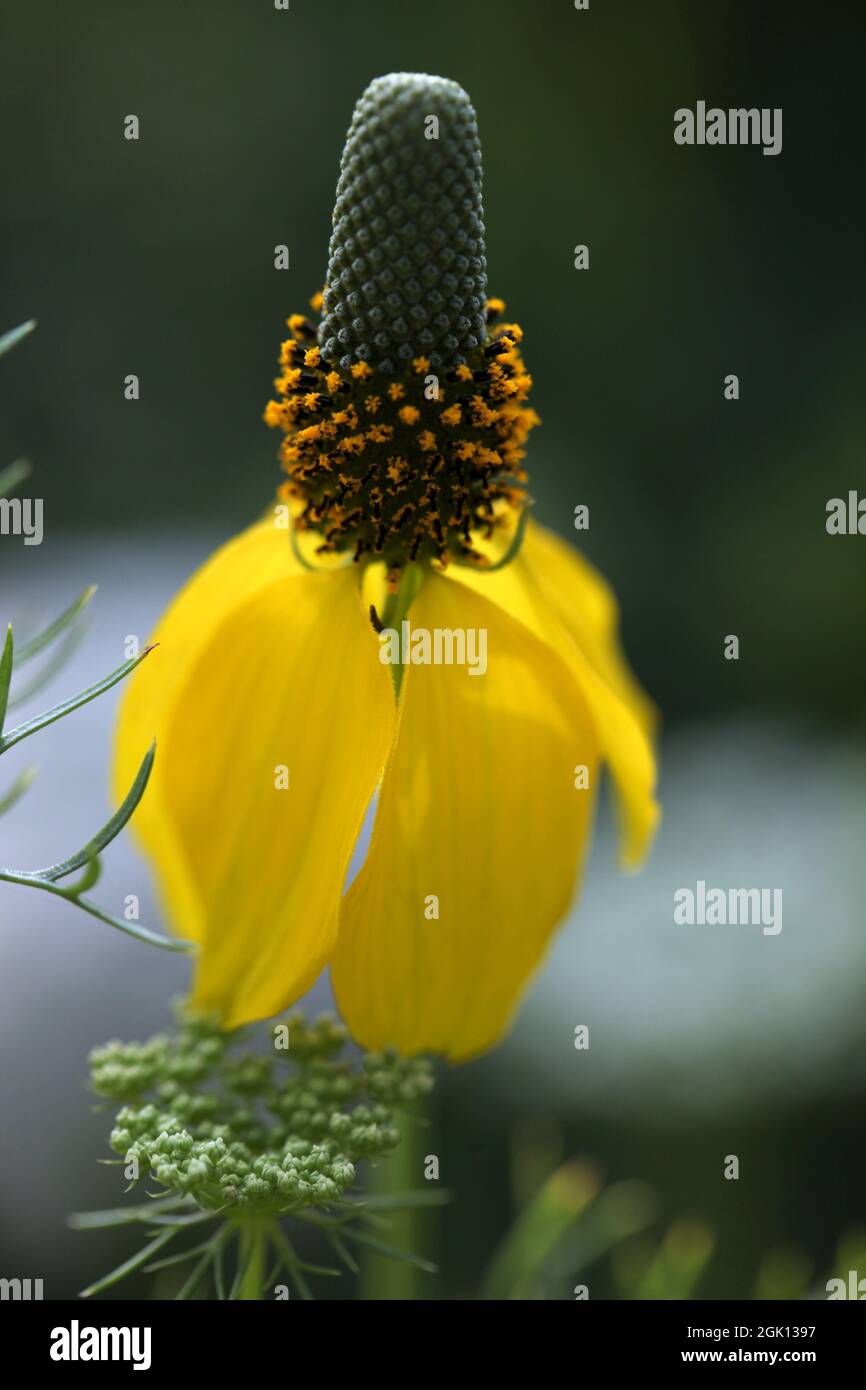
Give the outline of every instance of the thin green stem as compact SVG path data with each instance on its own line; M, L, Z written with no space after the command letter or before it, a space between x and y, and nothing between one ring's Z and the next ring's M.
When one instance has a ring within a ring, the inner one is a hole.
M264 1265L267 1241L266 1229L262 1226L251 1225L242 1230L240 1256L243 1270L238 1291L238 1299L242 1301L261 1301L263 1295L264 1273Z
M360 1295L363 1301L412 1301L420 1296L419 1271L413 1263L399 1261L385 1255L373 1239L347 1228L341 1234L356 1241L361 1247L358 1254L361 1267ZM404 1119L402 1138L398 1147L392 1154L368 1171L366 1191L371 1197L382 1197L406 1190L416 1185L423 1166L417 1120ZM410 1209L393 1213L388 1232L389 1242L407 1252L414 1252L418 1245L419 1223L417 1213Z
M0 881L24 887L35 888L69 901L74 901L75 905L104 923L138 940L171 952L189 952L192 948L192 943L164 937L158 933L147 928L105 913L87 898L74 894L60 885L33 875L0 869Z

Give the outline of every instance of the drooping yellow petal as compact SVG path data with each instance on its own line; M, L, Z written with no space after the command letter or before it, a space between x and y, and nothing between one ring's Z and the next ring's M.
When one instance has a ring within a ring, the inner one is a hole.
M405 673L399 731L383 783L369 856L345 899L332 974L340 1008L354 1036L371 1048L392 1044L406 1052L432 1050L460 1060L486 1049L502 1034L552 932L568 908L589 835L596 761L596 736L583 696L560 658L495 604L436 575L429 578L409 613L412 627L487 631L487 673L471 677L465 665L411 665ZM589 769L590 790L575 788L575 768L582 764Z
M166 731L166 719L191 668L222 619L246 598L279 578L304 573L293 556L287 531L276 525L273 513L221 547L182 589L163 616L151 639L160 646L135 672L125 686L116 730L112 782L118 801L127 793L143 756L155 737L159 746L148 789L132 821L133 832L158 864L162 884L187 937L197 930L197 914L193 905L195 896L182 855L179 859L173 837L166 834L167 813L165 787L166 758L162 744ZM176 920L169 924L177 931Z
M610 766L616 789L620 815L622 860L625 867L634 868L644 857L659 819L659 811L655 796L656 769L651 737L655 711L626 666L618 643L616 602L604 581L581 556L547 530L530 521L519 556L504 569L490 573L454 565L447 570L447 577L498 604L556 651L569 666L584 693L596 725L601 754Z
M283 578L250 595L218 625L190 669L168 716L163 750L164 835L185 867L190 889L174 907L177 928L200 940L193 1003L220 1012L227 1028L275 1014L313 985L334 945L341 894L352 850L393 739L396 716L390 672L378 661L378 642L359 601L357 572L345 571ZM152 851L160 866L158 836Z
M608 686L627 704L646 732L653 736L658 726L657 709L634 677L622 652L618 633L619 613L617 601L608 583L581 553L554 533L531 521L527 526L525 562L546 599Z

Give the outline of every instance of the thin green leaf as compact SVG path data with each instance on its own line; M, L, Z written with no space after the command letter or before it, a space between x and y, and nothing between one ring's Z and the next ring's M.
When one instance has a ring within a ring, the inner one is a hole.
M70 885L64 885L64 894L71 901L75 901L85 892L89 891L98 881L101 875L101 864L98 856L91 858L88 862L80 879Z
M150 1263L144 1267L144 1272L153 1273L180 1264L206 1252L211 1253L215 1246L215 1238L211 1237L208 1241L202 1244L171 1255Z
M8 708L12 709L26 703L42 690L68 662L80 644L86 632L86 625L81 623L66 634L40 670L27 682L15 686L9 700ZM21 664L19 648L15 664L17 669Z
M4 497L10 494L22 482L30 475L31 466L28 460L22 458L15 461L0 472L0 497Z
M386 1257L402 1263L407 1263L428 1273L437 1273L437 1266L415 1254L386 1244L367 1234L349 1227L343 1227L342 1232L343 1238L364 1245Z
M132 672L146 657L154 647L149 645L138 657L128 660L108 676L86 690L12 730L9 734L0 739L0 754L28 737L80 708L106 692Z
M362 1222L364 1226L369 1227L374 1231L378 1230L386 1233L391 1230L393 1222L391 1218L394 1214L385 1215L381 1213L369 1213L361 1212L358 1218L359 1230Z
M344 1262L349 1271L356 1275L360 1273L360 1266L346 1246L345 1243L337 1230L329 1230L327 1233L327 1238L337 1254Z
M314 1264L298 1257L285 1234L280 1227L275 1227L271 1232L275 1244L275 1248L281 1251L283 1263L287 1263L290 1258L295 1267L307 1273L317 1275L332 1277L341 1277L342 1271L336 1268Z
M353 1211L346 1211L332 1215L327 1215L323 1212L308 1208L296 1210L293 1214L297 1220L324 1229L331 1229L340 1228L358 1219L358 1213Z
M175 1296L175 1301L184 1301L190 1298L200 1282L212 1259L212 1255L209 1251L200 1260L191 1272L189 1277L182 1287Z
M173 1238L176 1233L172 1228L160 1233L157 1237L135 1255L131 1257L108 1275L97 1281L82 1292L79 1297L86 1298L101 1292L117 1283L129 1274L133 1272L149 1261L152 1255L162 1248Z
M58 864L36 871L38 876L55 882L83 867L101 853L125 827L140 801L146 787L153 766L156 744L153 743L144 758L132 785L122 804L110 819L82 849Z
M246 1268L245 1251L245 1244L243 1236L239 1234L237 1243L238 1247L238 1255L235 1273L228 1294L228 1301L239 1301L241 1286Z
M192 1215L179 1214L174 1216L170 1215L151 1216L150 1224L155 1227L162 1225L171 1225L177 1229L183 1229L216 1219L225 1208L220 1208L212 1211L204 1211L198 1210Z
M7 631L2 653L0 657L0 735L2 735L6 715L13 664L13 632L11 624L8 624Z
M168 938L147 928L106 913L88 899L78 896L70 898L68 891L62 886L35 875L13 870L0 869L0 880L20 886L35 888L52 894L72 903L104 923L138 940L172 952L190 952L193 943Z
M19 667L47 647L82 615L96 592L96 585L89 585L69 607L40 632L19 646L16 663Z
M147 1204L114 1208L97 1211L71 1214L67 1219L67 1224L74 1230L104 1229L132 1223L152 1220L156 1212L180 1208L189 1209L193 1204L192 1199L185 1196L164 1196L160 1195Z
M303 1301L313 1301L313 1295L303 1275L300 1263L291 1244L280 1228L276 1225L270 1233L276 1251L282 1256L282 1263Z
M360 1215L367 1212L390 1211L398 1212L418 1208L428 1208L449 1204L453 1195L447 1190L437 1190L433 1189L429 1191L421 1190L402 1193L374 1195L357 1199L346 1199L340 1206L350 1208Z
M218 1301L226 1301L226 1294L224 1274L223 1253L223 1242L218 1242L214 1252L214 1283L216 1296Z
M23 770L7 792L0 797L0 816L9 811L26 791L36 777L36 769L32 766Z
M0 357L8 352L36 328L36 320L29 320L0 336Z
M566 1163L553 1173L523 1208L494 1254L484 1280L481 1298L506 1300L532 1296L539 1273L544 1270L559 1241L572 1229L580 1217L591 1210L601 1191L601 1177L595 1163L575 1159Z
M221 1248L229 1233L228 1225L221 1228L205 1243L144 1266L144 1272L151 1273L182 1264L191 1260L197 1255L201 1256L199 1263L194 1267L185 1283L175 1296L176 1301L182 1301L190 1297L210 1264L214 1265L214 1285L218 1298L224 1297L221 1257Z
M632 1296L640 1300L689 1301L695 1297L695 1291L712 1256L716 1241L715 1233L704 1221L681 1219L675 1221L664 1236L649 1265L644 1271Z

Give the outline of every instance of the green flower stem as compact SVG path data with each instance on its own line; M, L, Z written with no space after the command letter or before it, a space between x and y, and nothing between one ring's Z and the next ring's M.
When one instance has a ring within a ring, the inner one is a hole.
M360 1265L360 1297L366 1301L413 1301L421 1296L419 1285L420 1269L412 1262L401 1262L386 1258L373 1247L362 1244L355 1251ZM387 1160L369 1168L365 1195L375 1200L416 1189L423 1165L418 1121L406 1124L400 1143ZM418 1250L421 1215L414 1207L388 1213L387 1243L408 1252Z
M238 1299L248 1301L261 1301L264 1293L265 1256L267 1245L267 1231L264 1226L256 1224L242 1228L241 1241L241 1261L243 1270L238 1293Z

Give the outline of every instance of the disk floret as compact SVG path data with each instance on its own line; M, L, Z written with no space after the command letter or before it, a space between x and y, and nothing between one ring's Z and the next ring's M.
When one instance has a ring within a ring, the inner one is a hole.
M276 398L268 404L264 420L284 433L280 457L287 479L280 491L299 532L315 532L318 538L314 552L320 556L349 554L354 561L382 559L394 575L412 561L458 562L482 567L488 562L476 542L512 528L528 502L523 461L527 436L539 419L527 403L531 382L520 352L520 326L499 321L505 305L492 300L488 302L488 342L439 376L426 356L416 357L401 376L386 375L362 360L340 369L323 359L314 322L298 314L287 320L292 335L282 346Z

